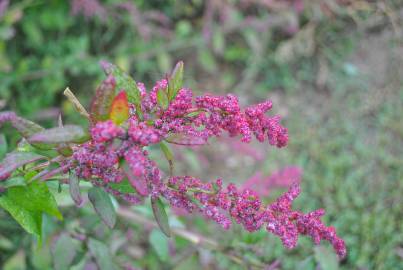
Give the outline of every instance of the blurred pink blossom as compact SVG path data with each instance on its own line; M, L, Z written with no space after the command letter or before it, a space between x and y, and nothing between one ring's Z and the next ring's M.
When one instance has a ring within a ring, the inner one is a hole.
M289 166L276 171L269 176L264 176L261 171L258 171L243 184L243 188L248 188L256 190L260 196L268 196L270 192L270 189L274 188L283 187L288 187L292 185L292 183L300 183L302 174L302 169L296 166Z

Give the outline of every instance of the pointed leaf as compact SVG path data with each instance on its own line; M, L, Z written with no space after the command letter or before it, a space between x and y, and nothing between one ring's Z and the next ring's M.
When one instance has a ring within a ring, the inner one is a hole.
M29 120L25 119L21 117L16 116L16 118L12 120L12 126L25 138L27 138L32 135L36 133L44 130L44 128L37 124Z
M118 67L110 63L106 62L102 62L101 64L104 70L107 75L111 75L115 78L116 82L116 89L119 90L125 90L127 93L129 102L135 104L137 108L137 106L141 105L141 94L139 89L135 80Z
M151 203L153 211L154 216L162 232L168 237L170 237L171 233L168 217L165 211L164 206L161 200L157 197L158 198L151 197Z
M69 191L72 199L75 203L77 206L81 206L83 200L81 196L79 185L79 180L77 176L74 172L70 171L69 176Z
M117 125L119 125L126 121L129 117L129 106L127 97L126 92L122 91L114 98L110 109L109 118Z
M62 215L58 209L56 201L53 195L49 190L46 183L40 182L33 182L26 186L18 186L11 188L7 189L7 195L11 197L18 204L26 209L30 211L38 211L46 213L57 218L61 221L63 219Z
M96 263L98 266L100 270L115 270L116 266L115 265L111 259L111 254L107 246L103 243L95 239L91 238L90 238L88 242L88 246L89 250L95 259Z
M35 153L29 152L12 152L8 154L7 154L3 161L0 164L0 181L5 179L9 177L13 171L22 166L42 159L46 159L47 158L43 156Z
M88 192L88 197L92 204L95 210L100 217L101 219L108 227L112 229L114 226L116 222L116 212L108 193L106 192L101 188L97 187L92 187Z
M168 108L169 104L168 98L166 93L163 89L159 89L157 93L157 101L159 106L164 110L166 110Z
M0 206L10 213L19 224L28 232L36 235L40 238L41 236L42 214L45 213L56 217L62 220L62 216L57 207L56 201L51 193L50 193L46 184L41 182L33 182L32 184L25 186L15 186L8 189L6 193L0 196Z
M177 63L171 75L168 85L168 97L170 101L174 99L181 88L183 83L183 77L184 65L182 61L181 61Z
M174 161L174 158L173 153L169 146L166 143L162 142L161 141L160 146L162 151L169 164L171 176L173 172Z
M109 183L109 186L113 189L118 191L122 193L136 193L136 191L133 187L128 180L129 179L124 179L124 180L118 183Z
M66 270L71 269L70 267L76 255L76 250L77 248L73 241L73 240L70 236L65 233L63 233L57 240L54 247L51 250L52 255L53 259L53 265L55 270Z
M192 136L187 134L181 133L176 133L178 134L173 134L166 138L165 140L169 143L181 145L190 146L202 145L206 144L206 140L200 137Z
M90 110L91 119L95 122L100 121L104 121L108 120L109 116L110 109L115 95L115 91L116 83L115 78L110 74L101 84L97 89L94 97L91 104L91 112Z
M58 144L59 143L82 143L86 141L90 138L88 132L83 129L82 127L74 125L67 125L63 127L57 127L45 130L37 133L31 136L28 140L31 143L54 143Z
M125 162L122 165L123 170L125 173L130 183L135 189L137 192L139 194L143 196L148 196L149 195L147 183L146 179L142 176L135 176L132 171L129 165Z
M15 202L15 200L7 194L0 196L0 206L10 213L10 214L27 232L36 235L39 239L41 236L42 213L39 211L30 211L26 209L20 205Z
M0 134L0 160L6 155L7 151L7 143L6 138L4 134Z

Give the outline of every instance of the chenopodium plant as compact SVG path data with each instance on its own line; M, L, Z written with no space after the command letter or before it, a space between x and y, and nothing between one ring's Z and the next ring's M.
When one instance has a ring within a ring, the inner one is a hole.
M237 96L230 94L225 96L205 95L194 97L191 90L182 86L183 74L183 63L179 61L171 75L159 81L148 93L143 83L137 83L129 76L113 64L102 62L102 66L107 76L97 89L88 112L67 88L65 92L75 107L89 122L89 128L59 123L58 127L46 129L11 112L0 113L0 123L8 121L25 138L14 152L7 154L0 167L1 192L0 205L9 212L28 232L40 234L37 224L41 211L62 218L54 200L43 181L62 176L68 181L72 198L77 205L82 204L78 181L90 181L94 187L88 191L88 196L101 218L108 226L113 227L115 219L99 201L111 199L103 194L109 193L132 204L139 204L150 198L155 218L162 231L169 236L170 230L164 206L164 200L173 207L182 208L189 212L198 212L206 218L215 221L225 229L230 229L233 220L251 232L264 228L269 232L279 237L286 248L295 248L299 235L309 235L317 245L323 240L329 241L341 259L346 255L346 248L343 240L337 236L334 228L325 226L321 219L325 212L322 208L305 214L292 209L292 203L301 192L298 182L271 204L264 205L256 192L250 189L239 189L232 183L225 186L221 179L209 183L191 176L178 176L173 174L174 158L168 144L188 146L205 144L209 138L220 136L225 132L232 136L240 136L242 142L249 143L254 136L260 142L268 141L271 146L285 147L288 140L288 130L280 124L280 117L265 115L272 107L272 101L267 101L241 109ZM146 147L158 144L169 164L170 170L165 176L150 157ZM24 187L17 179L23 175ZM31 200L29 205L24 204L23 199ZM31 203L36 200L42 200L38 205Z

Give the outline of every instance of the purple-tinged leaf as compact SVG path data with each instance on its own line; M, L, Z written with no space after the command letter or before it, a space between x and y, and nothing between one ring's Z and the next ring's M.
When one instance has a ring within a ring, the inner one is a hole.
M205 139L200 137L193 136L186 134L180 133L176 133L178 134L173 134L166 138L165 141L169 143L174 144L188 146L192 146L203 145L207 143Z
M57 163L52 163L49 168L46 169L42 171L33 177L30 181L30 182L40 179L43 181L50 179L55 176L61 174L66 170L68 169L69 165L66 165L59 167Z
M123 162L122 167L130 183L140 195L144 196L148 196L149 194L147 183L146 178L145 180L144 176L135 176L132 171L129 165L125 162Z
M109 114L112 103L115 95L115 91L116 83L115 78L110 74L101 84L97 89L94 97L91 104L90 115L93 122L104 121L109 120Z
M74 172L70 171L69 176L69 186L70 196L77 206L81 206L83 202L83 200L80 191L79 184L79 180L77 176Z
M1 124L6 122L10 122L13 127L25 138L43 130L44 130L44 128L37 124L31 121L21 117L17 116L14 112L8 111L0 113L0 126L2 125Z
M99 215L101 219L108 227L112 229L114 226L116 222L116 213L115 208L114 208L110 197L108 193L106 192L101 188L97 187L92 187L88 192L88 197L98 215Z
M19 167L42 159L46 159L47 158L43 156L35 153L29 152L12 152L8 154L7 154L3 161L0 164L0 181L3 180L7 179L11 174L14 171Z
M57 127L45 130L37 133L31 136L28 140L31 143L57 143L55 144L62 143L82 143L86 141L90 138L88 132L83 129L82 127L74 125L67 125L63 127Z
M151 203L153 211L154 216L162 232L168 237L170 237L171 233L168 217L165 211L164 206L164 205L160 199L161 198L155 197L157 198L151 197Z

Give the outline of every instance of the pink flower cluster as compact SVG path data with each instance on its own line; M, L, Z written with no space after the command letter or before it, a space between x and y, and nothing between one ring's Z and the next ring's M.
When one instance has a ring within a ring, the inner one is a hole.
M287 129L280 125L280 118L276 116L270 117L265 114L273 107L270 100L241 110L237 96L231 94L224 96L205 95L194 98L191 89L183 88L179 90L177 96L164 106L158 98L160 90L168 96L168 80L160 80L148 93L143 83L136 84L140 91L141 105L128 104L131 109L128 121L120 126L108 121L95 123L90 129L92 140L81 145L75 146L70 166L78 176L88 179L113 194L121 197L132 203L139 203L148 196L157 197L162 196L173 206L192 212L197 211L207 218L216 222L226 229L230 228L232 219L249 231L255 231L265 226L266 230L278 236L287 248L295 247L299 234L311 236L316 244L323 239L331 242L339 256L343 257L346 251L343 241L336 234L333 228L326 226L319 220L324 211L320 210L305 214L291 209L292 203L300 192L298 184L292 186L289 191L268 206L264 206L257 193L250 189L238 190L233 183L224 188L221 179L211 184L190 176L170 176L167 181L163 181L163 176L155 162L150 159L144 147L165 141L172 142L172 136L182 135L180 144L191 145L193 141L205 142L211 137L219 136L225 131L231 136L241 136L242 142L250 142L254 135L261 143L265 140L278 147L286 146L288 139ZM121 183L126 178L136 192L124 193L114 188L111 184ZM142 111L141 117L136 115L136 110L139 106Z
M196 178L188 176L177 177L169 178L168 187L162 195L169 201L171 205L180 208L185 209L189 212L198 211L202 213L206 218L213 220L219 224L225 229L229 229L231 225L230 217L240 224L247 230L251 232L256 231L265 226L266 230L278 236L286 247L291 249L296 246L299 234L310 236L317 245L322 239L330 242L339 256L343 258L346 254L346 248L343 240L337 236L333 227L326 227L319 218L324 214L323 208L306 214L292 210L292 202L296 199L300 192L299 184L292 185L290 189L273 203L267 206L263 205L257 193L249 189L238 190L234 184L229 184L225 190L220 179L213 183L205 183Z

